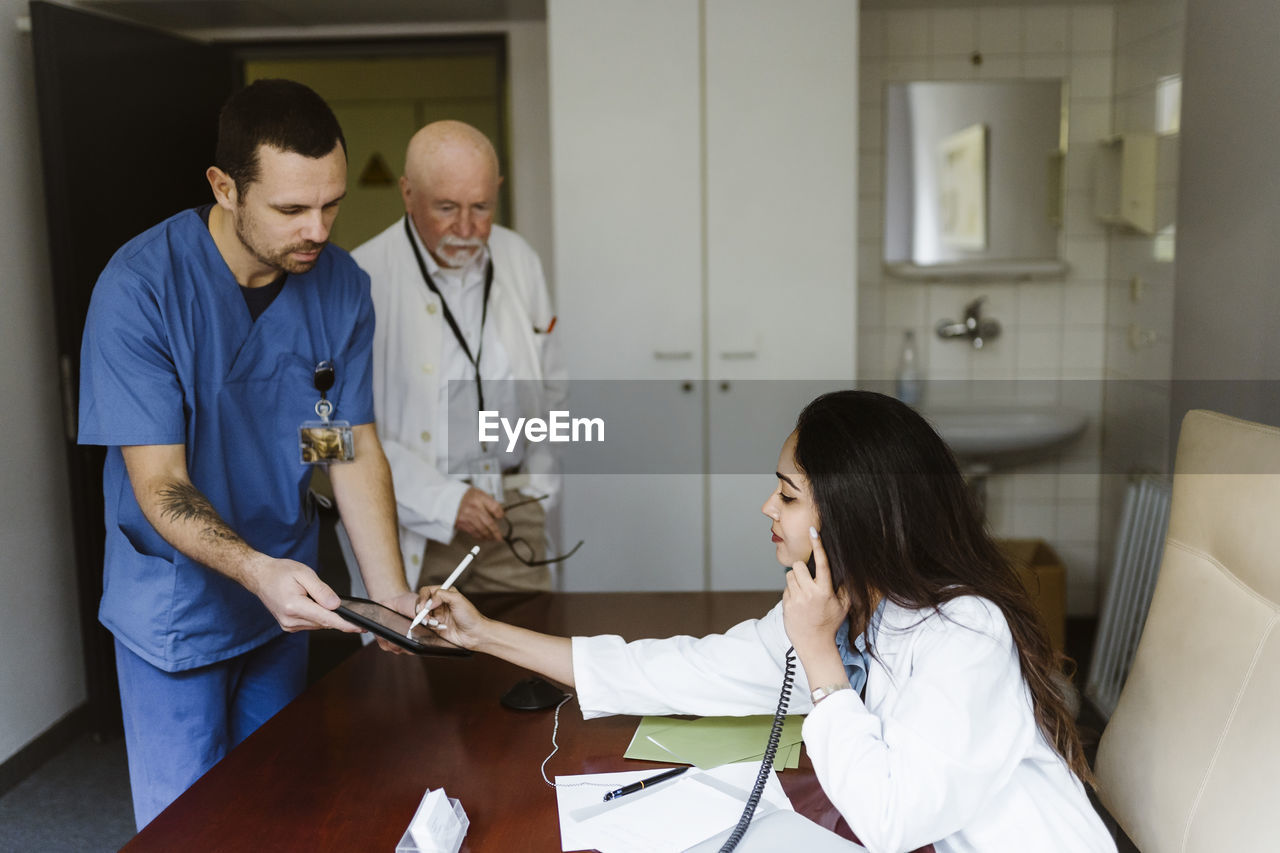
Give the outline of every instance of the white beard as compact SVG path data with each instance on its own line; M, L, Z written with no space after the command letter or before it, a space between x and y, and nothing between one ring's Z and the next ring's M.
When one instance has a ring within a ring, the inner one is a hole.
M485 247L485 242L477 238L471 238L465 239L447 235L442 238L437 247L436 254L441 266L459 270L464 269L479 258Z

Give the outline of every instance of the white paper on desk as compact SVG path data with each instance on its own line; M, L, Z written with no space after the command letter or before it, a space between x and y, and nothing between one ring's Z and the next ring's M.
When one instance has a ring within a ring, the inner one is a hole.
M604 853L678 853L737 823L759 770L758 761L725 765L706 772L693 769L674 781L606 803L601 802L605 791L654 775L654 769L557 777L557 800L563 852L596 849ZM775 773L771 773L757 813L763 814L775 809L794 810ZM590 785L560 787L584 782L607 783L609 787Z

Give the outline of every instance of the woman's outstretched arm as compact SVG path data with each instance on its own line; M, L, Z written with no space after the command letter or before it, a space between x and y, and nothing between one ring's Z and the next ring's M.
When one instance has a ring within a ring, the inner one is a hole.
M625 642L621 636L605 635L572 639L539 633L483 617L461 593L433 588L422 590L418 601L431 604L435 629L442 637L462 647L492 655L572 687L576 692L585 718L614 714L693 714L708 716L772 713L777 706L788 642L779 605L761 619L744 621L724 633L701 637L681 636ZM809 707L809 688L802 672L797 672L791 711L803 714Z

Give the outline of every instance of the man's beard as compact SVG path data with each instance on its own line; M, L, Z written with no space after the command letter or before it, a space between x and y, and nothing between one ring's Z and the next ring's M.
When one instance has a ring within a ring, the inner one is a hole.
M310 271L318 260L302 261L293 259L291 255L296 252L308 253L322 251L328 242L317 243L306 241L272 252L261 249L251 241L250 236L253 219L245 212L245 208L240 207L241 215L237 217L235 227L236 235L246 250L259 262L273 269L290 274L301 274Z
M443 267L454 269L461 269L466 267L478 258L485 247L485 242L478 238L461 238L450 235L446 235L441 238L436 251L437 259Z

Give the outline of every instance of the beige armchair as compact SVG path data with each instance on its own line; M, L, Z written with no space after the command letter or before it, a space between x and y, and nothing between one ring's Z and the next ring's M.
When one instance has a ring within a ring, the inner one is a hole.
M1100 799L1142 852L1280 850L1280 430L1202 410L1190 412L1184 420L1178 444L1169 528L1159 577L1134 664L1099 746L1096 764Z

